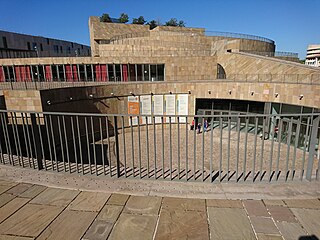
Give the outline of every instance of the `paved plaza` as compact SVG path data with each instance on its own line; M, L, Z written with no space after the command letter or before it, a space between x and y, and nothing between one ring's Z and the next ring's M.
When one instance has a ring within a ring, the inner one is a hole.
M129 179L113 179L105 177L83 176L60 173L40 172L35 170L16 168L8 166L0 166L0 239L8 240L17 239L21 240L34 239L299 239L299 237L310 237L300 239L320 239L320 185L318 181L268 184L216 184L189 182L188 183Z

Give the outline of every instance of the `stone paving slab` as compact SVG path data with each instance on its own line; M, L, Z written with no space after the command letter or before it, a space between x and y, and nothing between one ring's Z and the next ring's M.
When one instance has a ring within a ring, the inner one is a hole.
M82 212L78 211L64 210L45 230L37 239L41 240L44 239L48 240L52 239L53 240L60 239L77 240L81 238L96 216L98 214L94 212Z
M319 237L320 237L320 210L308 209L298 209L292 208L294 209L291 209L293 213L306 231L311 235L313 234Z
M82 239L85 240L103 240L107 239L113 227L114 223L102 220L98 220L96 219L87 231Z
M296 218L295 217L288 207L282 206L267 206L268 210L274 220L277 221L295 222L297 222Z
M0 235L0 240L31 240L35 238L24 237L16 236L4 235Z
M130 195L120 194L112 194L107 203L109 205L117 205L124 206L128 199Z
M162 207L165 209L173 209L189 211L205 211L205 200L201 199L194 199L178 198L164 197L163 200Z
M261 217L251 216L250 219L253 227L256 233L269 234L280 235L279 231L275 225L272 219L270 218Z
M41 204L51 205L56 206L62 206L64 207L68 205L79 193L79 191L53 188L48 188L41 193L33 199L30 203Z
M249 216L254 216L269 217L269 215L267 211L267 209L261 200L244 200L243 203L247 211Z
M299 239L300 236L306 236L307 234L307 233L302 227L299 223L278 222L277 222L276 224L281 233L282 236L287 240L295 240Z
M158 216L150 215L140 215L123 213L121 214L110 235L108 240L122 240L126 239L135 240L148 239L152 239L155 229Z
M284 201L277 199L271 200L273 199L267 199L263 200L263 201L266 206L286 206L286 203L285 205Z
M162 199L161 197L141 196L130 196L129 200L127 202L123 211L123 212L127 213L136 214L158 215Z
M102 209L97 217L98 220L101 220L113 223L116 222L116 221L118 218L123 209L123 206L111 205L105 205Z
M10 194L4 193L0 195L0 207L4 206L6 204L11 201L11 200L15 198L16 197Z
M286 205L291 208L302 208L319 209L320 211L320 201L317 199L300 199L302 200L294 199L289 199L285 200Z
M243 208L242 202L239 200L234 200L216 199L207 199L206 202L207 207L225 208Z
M47 189L47 187L39 185L34 185L28 189L24 192L20 194L19 193L19 197L28 198L32 199L33 198L40 194L42 192L46 189Z
M6 193L11 194L15 196L17 196L21 194L27 190L31 187L32 187L32 184L25 183L21 183L17 185L8 190Z
M0 194L2 194L9 190L10 189L16 185L9 185L5 184L7 185L0 185Z
M179 239L197 239L202 240L209 239L207 216L205 212L201 211L188 211L173 209L162 209L160 215L158 226L155 237L156 240Z
M88 211L100 211L101 209L107 201L111 194L98 192L81 192L70 204L68 207L69 210Z
M19 210L14 214L2 223L0 225L0 234L7 234L14 235L31 237L35 237L39 235L49 224L63 209L62 207L43 205L27 204Z
M249 220L244 209L231 208L218 208L208 207L208 214L210 234L210 239L237 239L250 240L256 239Z
M29 199L22 198L18 198L18 197L12 200L8 203L2 207L0 209L0 223L2 222L11 215L23 206L28 202L29 202Z
M280 236L274 235L258 234L257 235L257 239L260 240L282 240L284 239Z
M7 186L12 187L19 184L20 183L15 182L2 179L0 179L0 186Z

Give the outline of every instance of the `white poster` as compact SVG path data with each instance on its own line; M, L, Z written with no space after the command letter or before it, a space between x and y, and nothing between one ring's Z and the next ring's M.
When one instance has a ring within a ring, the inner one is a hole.
M165 95L165 115L174 115L176 114L175 109L176 111L176 96L174 95ZM175 117L172 117L171 119L171 123L174 123L175 121ZM167 123L170 122L169 117L166 117L166 121Z
M151 95L146 95L144 96L140 96L140 114L143 115L150 115L152 114L151 109L152 104L151 103ZM146 117L144 116L142 116L141 122L142 124L146 124ZM148 117L148 123L151 124L152 122L152 118L150 117Z
M188 94L179 94L181 95L177 95L177 115L188 115ZM182 117L178 119L180 123L184 123L186 122L186 118L185 117Z
M164 104L163 95L154 95L153 98L153 114L156 115L163 115L164 113ZM155 117L155 123L161 123L161 117Z

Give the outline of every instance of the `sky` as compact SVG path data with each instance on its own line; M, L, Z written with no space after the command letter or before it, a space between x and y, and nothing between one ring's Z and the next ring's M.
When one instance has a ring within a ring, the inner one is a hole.
M209 31L218 31L240 33L261 36L274 40L276 44L276 51L294 52L298 53L301 60L305 58L307 46L311 44L320 44L320 0L153 0L38 0L0 0L0 26L1 30L72 41L87 45L90 45L88 23L89 16L100 16L104 13L108 13L111 17L118 18L122 12L129 15L130 22L135 18L142 16L148 21L155 19L163 23L172 18L185 21L187 27L201 27Z

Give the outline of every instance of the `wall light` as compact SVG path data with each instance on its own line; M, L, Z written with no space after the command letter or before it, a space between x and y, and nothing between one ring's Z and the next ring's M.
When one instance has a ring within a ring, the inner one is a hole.
M254 91L251 91L251 95L253 96L254 95Z
M71 101L74 99L71 97L68 99Z
M275 94L275 98L277 98L279 94L280 93L275 93L274 96Z
M90 93L89 98L93 98L93 94L91 94Z
M228 91L231 96L232 91L230 90Z
M51 101L49 100L47 100L47 105L51 105Z
M172 94L172 91L169 91L169 94Z
M299 97L299 100L302 100L304 96L304 95L301 94Z
M208 90L208 93L211 94L211 90Z
M112 91L111 96L114 96L114 93Z
M130 93L133 97L134 96L136 95L134 93L130 91Z
M188 94L191 94L191 90L188 90Z

